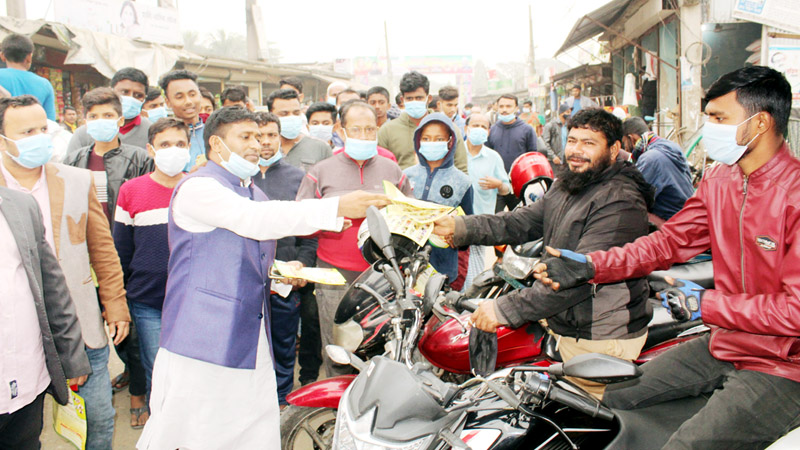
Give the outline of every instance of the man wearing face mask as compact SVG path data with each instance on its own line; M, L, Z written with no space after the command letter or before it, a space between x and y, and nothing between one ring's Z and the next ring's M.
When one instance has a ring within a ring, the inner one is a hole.
M137 444L138 449L195 448L280 448L279 413L275 376L269 344L270 307L267 303L271 286L269 274L276 248L276 239L296 235L305 236L321 230L340 231L345 223L343 217L364 218L368 206L385 206L388 202L385 196L360 192L324 199L298 202L272 201L251 181L259 172L260 132L255 116L244 108L223 108L211 114L204 128L208 163L185 177L176 186L168 213L170 253L166 294L163 308L160 346L154 366L150 418Z
M149 119L151 123L154 123L160 119L168 116L165 100L160 88L151 88L153 87L147 89L147 94L142 109L142 114Z
M341 81L335 81L328 86L326 91L327 95L326 101L330 104L336 106L338 94L347 89L347 84Z
M279 117L281 125L281 150L287 163L307 171L309 167L324 159L329 158L332 154L330 145L318 139L312 139L302 134L303 121L298 92L292 89L280 89L271 93L267 101L267 105L271 113Z
M120 97L124 121L119 128L119 138L122 143L144 149L147 144L148 129L152 121L141 114L144 103L147 97L148 85L148 78L141 70L131 67L127 67L116 72L110 82L111 89ZM93 139L88 132L85 124L75 131L69 143L67 150L68 155L92 144Z
M270 293L271 316L271 335L279 405L287 405L286 397L293 389L295 359L297 352L296 341L301 309L301 291L306 285L305 280L293 280L290 292L279 293L274 290ZM259 157L259 173L253 177L253 181L271 200L294 201L305 173L300 169L282 161L283 155L280 149L280 122L276 115L266 112L257 112L255 116L260 132L261 151ZM275 259L293 264L299 267L313 267L316 261L317 239L313 237L300 237L290 236L277 240ZM304 336L307 324L304 319ZM330 107L327 103L320 103Z
M175 186L184 175L183 170L189 159L189 129L183 122L174 118L165 118L151 124L148 152L155 162L154 172L126 181L120 188L115 214L114 240L125 277L127 295L141 350L141 360L146 382L146 397L150 395L153 366L160 338L161 314L166 286L169 251L167 236L167 213L170 200ZM140 428L146 423L149 413L145 402L145 406L132 405L131 424L134 428Z
M393 153L397 159L399 165L403 169L413 166L417 163L414 140L414 133L420 123L429 112L427 104L433 99L430 93L430 84L428 78L419 72L413 71L403 75L400 84L400 91L403 97L404 109L400 117L385 124L380 129L378 136L378 145L387 149ZM466 148L461 133L457 133L455 145L455 167L467 174Z
M325 102L317 102L308 107L305 113L308 123L309 136L327 143L332 146L333 131L334 125L337 119L337 107Z
M650 217L651 222L659 227L681 209L686 201L694 192L688 162L681 149L677 144L669 140L662 138L651 132L641 117L630 117L623 122L623 148L632 154L632 159L647 182L655 188L655 200Z
M714 289L705 290L688 280L677 280L662 298L674 317L680 320L701 318L711 329L711 335L690 341L660 355L642 367L643 375L634 381L611 385L604 401L608 406L621 409L643 408L661 402L703 394L710 397L707 403L672 435L664 448L764 448L800 423L800 313L800 207L800 161L793 157L784 139L792 103L792 88L783 75L771 68L752 65L721 76L708 90L705 96L707 121L703 127L703 142L708 156L721 164L707 170L695 194L660 230L625 246L583 255L577 254L548 257L537 270L544 281L561 291L585 282L604 283L641 276L686 260L710 248L714 256Z
M129 331L130 317L123 285L123 274L109 229L108 219L104 214L96 192L93 177L88 171L56 163L49 163L53 150L51 137L46 134L47 122L45 111L33 96L22 96L0 100L0 149L2 153L0 185L32 195L39 205L45 228L45 237L60 263L80 323L84 346L92 371L86 382L77 392L85 399L87 418L87 449L110 449L112 444L115 411L112 405L112 394L108 366L109 350L104 318L115 345L121 343ZM96 275L98 287L90 281L92 269ZM108 91L115 100L117 96L108 88L100 88Z
M344 151L313 166L304 178L297 195L297 199L327 198L358 190L373 192L383 192L383 180L387 180L398 187L404 194L411 195L411 187L397 164L377 154L377 116L373 108L361 100L355 100L343 105L341 120L335 128L345 141ZM357 246L358 229L362 221L354 217L353 226L342 233L324 232L320 234L317 252L317 266L325 268L337 268L345 277L349 285L358 275L369 267ZM317 285L316 289L322 345L333 344L333 321L336 309L348 286L335 286ZM324 354L326 370L329 376L334 375L334 366Z
M553 155L552 161L556 164L561 164L564 155L564 151L568 134L567 123L570 117L571 109L567 104L561 104L558 109L556 117L546 124L543 129L542 136L549 153Z

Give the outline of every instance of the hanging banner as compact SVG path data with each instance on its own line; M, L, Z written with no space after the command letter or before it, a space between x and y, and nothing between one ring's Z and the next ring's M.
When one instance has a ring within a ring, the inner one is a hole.
M785 30L800 33L800 10L796 0L735 0L732 16L739 19L755 22Z
M127 0L54 0L54 9L55 21L93 31L121 36L126 38L162 44L183 46L183 42L179 24L177 9L163 8Z

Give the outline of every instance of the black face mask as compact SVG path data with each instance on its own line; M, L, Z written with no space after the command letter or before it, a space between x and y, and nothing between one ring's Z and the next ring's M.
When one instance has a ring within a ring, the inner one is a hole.
M574 172L569 169L569 165L566 163L560 166L556 166L556 173L562 189L573 195L582 192L588 186L595 183L602 178L603 174L611 165L611 155L608 151L602 158L597 161L594 165L583 172Z

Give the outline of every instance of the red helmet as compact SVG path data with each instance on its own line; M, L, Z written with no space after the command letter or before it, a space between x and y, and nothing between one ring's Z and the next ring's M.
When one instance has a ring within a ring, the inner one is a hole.
M521 155L513 162L509 174L513 191L516 197L520 198L529 184L540 181L544 182L548 188L552 182L554 177L552 169L548 161L544 155L538 152L529 152Z

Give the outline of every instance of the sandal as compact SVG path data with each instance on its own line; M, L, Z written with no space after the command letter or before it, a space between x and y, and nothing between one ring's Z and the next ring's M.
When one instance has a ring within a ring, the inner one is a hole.
M130 424L133 429L143 429L145 423L139 424L140 419L143 414L148 414L147 420L149 417L150 412L148 406L144 406L139 408L130 408L131 418L131 422Z
M119 392L125 389L129 385L130 381L130 377L129 372L125 371L117 375L111 382L112 390L113 394Z

